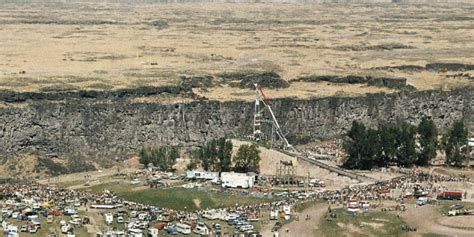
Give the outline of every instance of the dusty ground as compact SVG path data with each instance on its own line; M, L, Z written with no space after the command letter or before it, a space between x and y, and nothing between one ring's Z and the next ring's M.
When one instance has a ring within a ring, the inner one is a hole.
M75 173L45 178L38 180L39 183L46 184L62 184L67 187L74 188L78 188L82 187L86 181L86 176L91 177L87 179L89 179L92 185L112 181L113 176L118 173L122 173L129 174L134 172L138 169L139 165L138 159L135 158L124 161L122 165L118 165L114 167L107 169L100 170L88 172Z
M277 174L277 169L279 165L280 161L292 161L294 166L296 167L296 176L305 177L309 176L313 178L317 178L323 180L326 185L326 189L338 189L342 188L351 184L357 183L358 182L349 178L337 175L337 174L310 164L304 161L299 160L295 157L290 156L275 150L271 150L264 147L259 147L261 159L260 166L260 173L263 175L267 175L272 176ZM234 147L234 153L236 152L239 146L243 144L247 144L247 142L240 141L236 140L232 140Z
M39 91L88 89L105 90L143 86L175 85L181 75L206 75L232 71L275 71L288 81L304 75L348 74L405 77L418 89L449 88L463 86L473 81L465 76L449 77L460 72L418 71L414 72L375 68L443 62L474 64L474 24L472 18L472 5L466 4L438 5L410 5L386 4L370 5L278 4L167 4L130 5L110 4L31 4L23 5L2 3L0 9L0 89L19 91ZM326 96L338 93L359 94L378 92L391 92L386 89L356 85L343 86L320 83L307 84L297 83L287 89L270 92L273 97L299 97ZM217 87L209 91L200 93L211 99L248 99L248 91L233 90L233 94L228 93L229 88ZM462 72L472 76L473 71Z
M279 236L286 237L298 236L301 237L312 237L317 236L316 234L318 229L318 225L312 225L312 223L316 222L323 217L327 210L328 206L326 203L318 203L308 208L297 214L299 217L299 221L294 221L284 226L280 232ZM262 236L272 236L271 228L276 223L271 222L267 225L265 225L261 231ZM311 220L305 220L305 218L308 214L311 218ZM288 229L288 234L286 233L286 229Z
M461 169L449 168L441 167L433 168L434 172L441 174L453 176L467 177L474 181L474 170L472 169L467 169L465 168Z
M434 233L442 235L451 236L474 236L474 228L472 228L473 219L472 216L464 216L450 217L444 216L435 209L436 206L426 205L421 207L415 208L410 208L405 212L400 215L409 223L417 228L417 234L426 233Z

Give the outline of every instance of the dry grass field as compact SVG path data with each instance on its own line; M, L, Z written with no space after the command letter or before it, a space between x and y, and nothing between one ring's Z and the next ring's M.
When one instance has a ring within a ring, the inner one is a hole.
M149 86L177 85L181 76L216 75L224 72L275 71L285 80L290 81L299 77L311 75L363 75L407 78L409 83L422 90L436 88L449 89L473 84L474 70L454 71L416 69L411 71L395 67L404 65L423 66L429 63L457 63L474 65L474 5L463 4L437 5L372 4L368 5L324 4L159 4L137 5L84 3L78 4L10 4L0 3L0 90L27 91L86 90L108 90ZM294 97L305 98L336 95L342 93L349 95L394 91L386 88L362 85L334 85L330 83L308 83L299 82L291 84L289 88L271 91L272 97ZM229 100L254 98L250 90L215 86L207 90L194 90L199 94L211 99Z

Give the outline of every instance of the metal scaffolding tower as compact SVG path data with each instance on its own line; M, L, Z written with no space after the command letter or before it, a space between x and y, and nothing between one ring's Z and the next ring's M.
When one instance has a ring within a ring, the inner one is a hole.
M255 84L256 94L254 113L253 138L258 141L269 139L263 131L262 124L267 123L271 124L271 130L270 139L272 146L279 140L283 143L284 149L291 152L297 152L294 147L290 144L283 133L270 105L267 98L263 92L258 84ZM268 111L270 115L270 119L266 119L264 115L264 111Z

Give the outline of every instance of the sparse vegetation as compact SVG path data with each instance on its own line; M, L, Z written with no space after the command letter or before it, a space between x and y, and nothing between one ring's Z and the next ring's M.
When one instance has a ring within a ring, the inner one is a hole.
M274 4L262 12L247 4L234 4L231 10L224 6L194 6L192 18L182 6L153 4L145 5L135 5L132 12L126 4L118 4L105 8L91 9L81 4L45 5L33 7L12 3L2 5L0 22L4 27L0 31L0 42L11 42L0 49L0 61L5 62L0 72L0 89L19 92L53 91L60 90L114 90L137 87L143 77L132 76L137 70L148 79L146 86L177 86L180 82L179 75L195 76L224 74L228 72L240 74L243 83L237 82L236 86L249 89L257 79L266 87L292 89L285 97L314 97L325 96L323 84L312 85L313 91L287 86L290 80L311 74L320 75L348 73L352 75L364 75L377 74L391 78L407 78L417 89L432 89L441 83L449 88L466 86L468 81L461 78L450 78L438 71L462 71L468 73L473 70L473 64L461 49L470 43L470 30L459 32L472 16L470 7L454 6L448 17L435 5L431 5L422 11L414 6L387 5L382 11L371 11L371 6L361 5L351 7L351 18L333 17L339 15L347 14L347 9L338 5L332 6L330 11L323 5ZM411 65L432 57L432 49L442 48L444 52L436 55L437 62L428 62L424 65ZM357 86L339 89L346 93L361 95L376 89L359 91ZM400 29L400 14L410 18L410 29ZM427 29L425 23L426 19L435 19ZM389 41L401 36L405 39L399 42ZM43 48L38 48L34 42L41 40ZM84 77L81 82L72 79L78 76ZM446 41L443 35L450 35L450 40ZM29 34L15 34L19 30ZM334 35L344 35L335 40ZM19 47L23 53L15 53ZM144 34L148 37L134 37ZM381 41L374 34L386 40ZM216 97L209 93L208 98Z
M370 211L367 213L362 213L356 216L349 215L344 209L334 209L333 211L337 216L335 219L331 218L322 218L319 223L319 228L323 235L324 236L342 236L345 234L357 234L362 233L375 236L402 236L403 234L402 226L407 225L401 218L397 218L395 214L387 212L374 211Z

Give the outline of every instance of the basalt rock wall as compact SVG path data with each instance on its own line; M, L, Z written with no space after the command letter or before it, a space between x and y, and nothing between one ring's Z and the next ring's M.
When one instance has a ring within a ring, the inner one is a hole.
M128 98L100 99L81 98L57 101L45 100L30 100L19 105L0 108L0 157L7 158L23 153L34 154L44 158L52 157L63 158L75 157L105 161L128 158L144 145L157 145L165 143L179 144L188 147L199 145L204 141L221 136L240 137L251 134L254 105L250 102L238 102L196 101L183 104L131 103ZM406 121L417 124L423 116L430 116L441 130L445 129L455 120L461 119L471 122L474 102L472 87L453 91L430 91L402 92L388 95L384 94L377 94L354 98L336 97L307 100L284 99L271 101L274 112L284 132L292 143L302 143L312 139L337 137L349 129L353 120L361 121L370 126L375 126L382 121L395 122Z

